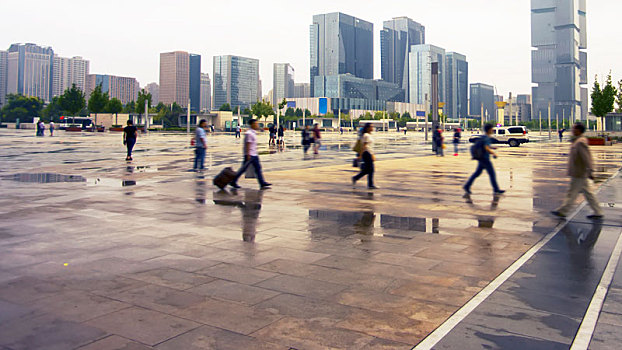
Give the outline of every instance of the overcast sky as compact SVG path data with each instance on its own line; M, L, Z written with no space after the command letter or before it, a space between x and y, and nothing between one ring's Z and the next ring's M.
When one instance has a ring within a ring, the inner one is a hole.
M47 0L26 0L18 1L0 0L0 48L7 48L13 42L31 42L51 47L62 56L81 56L91 61L91 73L109 74L136 77L142 86L159 80L159 52L181 50L202 55L202 71L212 75L212 59L214 55L233 54L259 59L264 94L272 88L272 63L289 62L295 69L297 82L309 82L309 28L314 14L340 11L374 23L374 55L375 77L380 78L380 56L379 33L383 21L399 16L407 16L425 25L427 43L465 54L470 64L470 82L483 82L496 85L499 93L530 93L530 0L384 0L380 1L342 0L297 1L293 0L203 0L111 0L107 1ZM590 83L595 74L605 74L611 69L616 80L622 78L622 31L617 23L622 12L622 0L588 0L588 50Z

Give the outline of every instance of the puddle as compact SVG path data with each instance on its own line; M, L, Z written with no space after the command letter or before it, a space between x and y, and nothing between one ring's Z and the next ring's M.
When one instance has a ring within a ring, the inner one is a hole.
M84 177L75 175L67 175L52 173L19 173L21 174L8 175L3 177L4 179L28 183L51 183L74 182L84 182L88 181Z

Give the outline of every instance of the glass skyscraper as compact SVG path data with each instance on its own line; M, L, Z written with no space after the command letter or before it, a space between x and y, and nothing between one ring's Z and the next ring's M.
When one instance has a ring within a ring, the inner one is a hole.
M341 13L322 14L313 16L313 23L310 27L310 71L311 93L315 91L313 84L315 76L328 76L349 73L360 78L373 79L373 24L369 22Z
M481 118L482 106L485 121L496 120L496 114L494 90L493 86L481 83L475 83L470 85L470 116L480 116Z
M431 66L433 62L437 62L439 71L438 84L439 102L445 102L445 74L446 54L444 49L431 45L426 44L424 45L415 45L411 46L411 51L409 55L410 74L409 81L409 103L424 104L432 100L431 91Z
M536 49L532 51L532 82L538 85L532 89L534 117L541 114L543 118L548 118L548 106L551 105L551 117L585 119L588 111L588 89L581 86L587 83L587 61L586 0L531 0L531 17L532 47Z
M214 101L213 105L215 109L219 109L224 103L229 103L232 108L237 107L247 108L258 101L260 81L259 80L259 60L255 59L229 55L215 56L214 61L213 87L214 91L213 96Z
M466 118L468 115L468 63L465 55L453 52L448 52L446 56L445 75L446 79L445 86L446 88L444 113L450 118L456 119L461 118Z
M189 95L191 103L191 111L200 111L201 107L201 56L196 54L189 54Z
M278 105L284 98L288 98L295 97L294 68L290 64L286 63L275 63L273 66L273 94L272 99L274 106L278 106Z
M401 88L406 90L407 99L409 95L409 54L412 45L418 45L425 44L425 27L418 23L407 17L398 17L383 23L383 28L380 33L381 57L381 67L382 79L388 82L397 84Z

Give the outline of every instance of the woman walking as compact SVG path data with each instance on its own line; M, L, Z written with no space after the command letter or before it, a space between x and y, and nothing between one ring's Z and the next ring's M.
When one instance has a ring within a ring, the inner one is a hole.
M374 166L375 157L373 153L373 140L371 134L374 129L373 125L370 123L366 123L363 129L363 133L361 139L361 145L359 154L357 159L362 160L363 162L360 173L352 178L352 183L353 187L355 186L357 181L366 175L367 175L368 179L368 189L378 189L374 184L373 177L375 171Z
M314 127L313 131L314 147L314 154L318 154L321 144L321 136L320 129L318 124L315 124Z
M128 119L127 125L124 129L123 139L123 143L127 148L127 155L125 160L128 161L134 160L132 158L132 151L135 145L137 137L137 130L136 126L134 126L132 121Z

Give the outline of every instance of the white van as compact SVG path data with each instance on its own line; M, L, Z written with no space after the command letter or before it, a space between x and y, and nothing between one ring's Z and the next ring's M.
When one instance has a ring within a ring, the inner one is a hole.
M494 128L494 133L491 135L492 143L503 144L507 144L512 147L519 147L521 144L530 142L527 134L528 132L525 126L512 126L510 127L504 127ZM475 135L468 140L473 144L482 135Z

